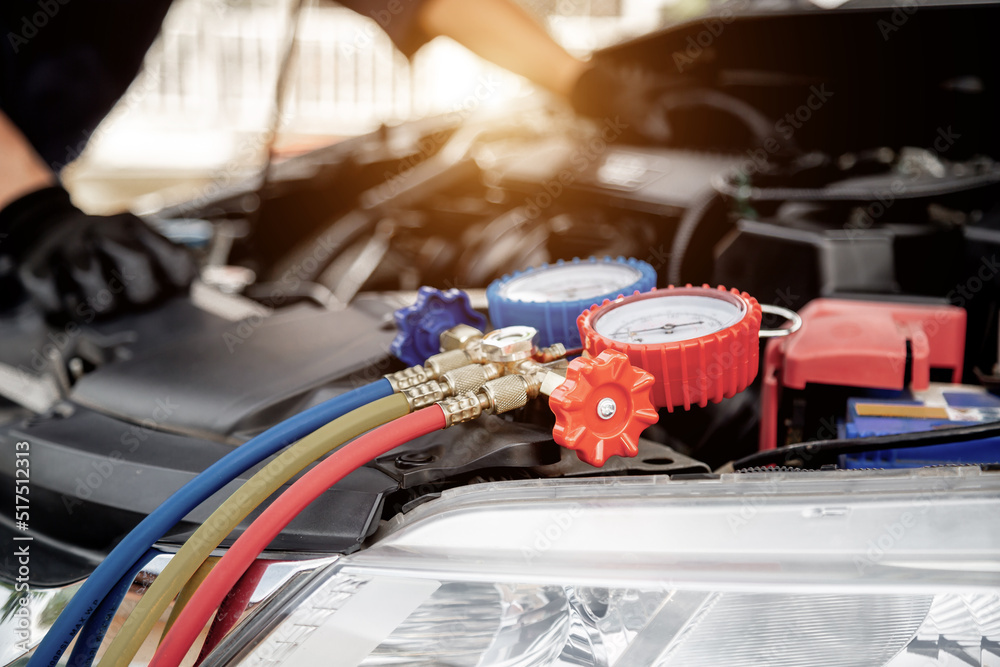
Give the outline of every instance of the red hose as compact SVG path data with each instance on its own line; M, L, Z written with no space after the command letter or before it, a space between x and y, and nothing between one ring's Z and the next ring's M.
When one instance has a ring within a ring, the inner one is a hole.
M149 667L177 667L227 594L257 557L288 524L297 515L331 486L364 464L398 446L446 426L444 414L439 406L431 406L384 425L337 449L292 485L267 508L234 543L197 590L162 641Z
M269 565L280 561L255 560L246 571L226 596L218 609L194 666L199 667L205 658L237 624L250 601Z

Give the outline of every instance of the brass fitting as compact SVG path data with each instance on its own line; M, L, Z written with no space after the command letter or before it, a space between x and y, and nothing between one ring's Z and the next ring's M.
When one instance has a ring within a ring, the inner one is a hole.
M431 379L428 370L423 366L413 366L384 376L389 382L394 392L397 393L420 384L425 383Z
M507 375L521 374L532 375L538 373L543 364L561 363L567 350L560 343L539 350L534 347L535 328L521 326L507 327L485 334L463 323L441 334L442 352L428 358L423 366L415 366L385 376L396 393L405 392L437 380L449 383L450 391L443 386L429 386L407 394L422 407L438 401L442 398L478 388L483 382ZM474 369L476 364L491 368L481 377ZM463 373L446 380L447 375L461 369Z
M479 392L486 397L488 404L483 410L489 414L498 414L508 412L526 405L529 399L537 396L537 389L526 375L507 375L496 380L484 384Z
M421 366L414 366L384 376L389 382L394 392L400 392L442 377L447 372L478 362L466 350L458 349L433 355Z
M444 413L447 427L474 420L483 414L483 405L480 394L469 392L457 396L446 398L438 403Z
M489 361L504 363L518 362L532 357L537 350L533 342L537 336L537 330L531 327L523 326L512 326L494 330L484 336L480 344L481 349Z
M462 367L475 362L466 349L456 349L433 355L426 360L424 367L427 369L431 379L437 379L442 377L445 373Z
M441 378L447 372L475 363L483 363L488 361L480 349L483 333L468 325L460 324L441 334L441 353L430 356L422 366L414 366L384 376L389 382L394 392L398 393L424 383Z
M447 386L439 381L431 380L431 381L412 387L405 389L400 392L406 399L411 412L433 404L442 400L450 395L447 390Z
M502 367L496 364L472 364L447 372L438 380L432 380L416 386L405 389L401 392L406 398L411 410L416 410L431 405L448 397L467 392L474 392L491 380L498 378L502 372Z
M568 363L564 357L544 364L534 359L530 359L517 363L512 369L508 369L508 373L517 373L527 377L540 394L548 396L556 386L562 384L565 380Z
M438 403L445 414L447 426L470 421L484 414L500 414L525 406L529 400L538 396L541 385L540 378L524 375L516 374L503 376L487 382L475 392L466 392L443 400Z
M567 350L565 346L561 343L555 343L555 344L539 349L534 356L535 360L541 363L548 363L565 358Z
M467 349L479 341L483 338L483 333L471 326L464 324L459 324L454 327L443 332L440 336L440 348L442 352L459 349Z
M476 391L486 383L500 377L504 370L501 365L492 363L470 365L445 373L439 381L447 386L451 396L471 391Z

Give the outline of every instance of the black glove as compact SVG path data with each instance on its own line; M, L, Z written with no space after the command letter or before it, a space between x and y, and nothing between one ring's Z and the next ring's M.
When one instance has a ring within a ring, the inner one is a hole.
M676 82L640 69L618 68L599 63L582 72L570 95L570 102L578 113L595 118L618 118L627 125L631 133L651 141L662 143L670 139L671 131L666 112L661 103L664 94L676 86Z
M170 242L151 229L137 217L128 213L111 216L93 216L85 214L73 205L65 188L55 186L36 191L13 202L0 211L0 288L9 302L18 284L47 315L89 322L97 317L152 303L187 288L195 274L195 263L187 250Z

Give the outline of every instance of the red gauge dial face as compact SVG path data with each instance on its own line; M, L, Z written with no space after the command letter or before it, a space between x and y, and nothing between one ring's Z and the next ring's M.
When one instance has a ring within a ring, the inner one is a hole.
M665 408L700 406L719 401L745 389L757 374L761 310L757 301L745 293L718 287L688 287L658 290L606 302L583 313L578 322L585 349L593 356L609 348L625 353L633 364L653 374L657 381L653 394L656 406Z
M741 297L730 293L700 288L680 289L651 292L633 298L610 304L595 315L592 321L593 327L598 334L620 343L643 345L651 345L692 340L721 331L738 323L747 314L747 304Z

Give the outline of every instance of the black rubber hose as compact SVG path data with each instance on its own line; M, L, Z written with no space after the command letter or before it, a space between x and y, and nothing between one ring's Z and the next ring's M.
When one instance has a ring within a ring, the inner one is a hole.
M746 187L733 183L725 177L717 179L713 186L719 193L735 199L751 202L775 202L798 201L829 202L835 201L850 202L866 202L885 194L885 189L868 188L855 186L848 187L806 188L770 188ZM927 183L899 184L893 195L897 199L912 199L936 196L941 196L994 185L1000 182L1000 169L992 169L985 173L959 178L949 178Z
M836 462L837 457L844 454L853 454L892 449L922 447L972 441L1000 436L1000 421L969 426L953 427L921 432L851 439L837 439L808 442L755 453L733 462L735 470L772 465L785 465L795 461L802 461L802 467L817 467Z
M732 95L713 89L696 89L692 90L670 90L660 97L660 103L667 112L686 108L703 107L718 110L734 118L744 125L753 136L758 145L764 146L770 138L780 147L782 152L788 155L800 155L801 151L795 142L789 138L777 139L774 121L750 104Z
M672 243L668 267L668 280L670 284L677 285L683 284L684 264L696 232L701 228L703 221L708 215L719 196L714 188L708 188L697 195L690 207L686 209L680 220Z

